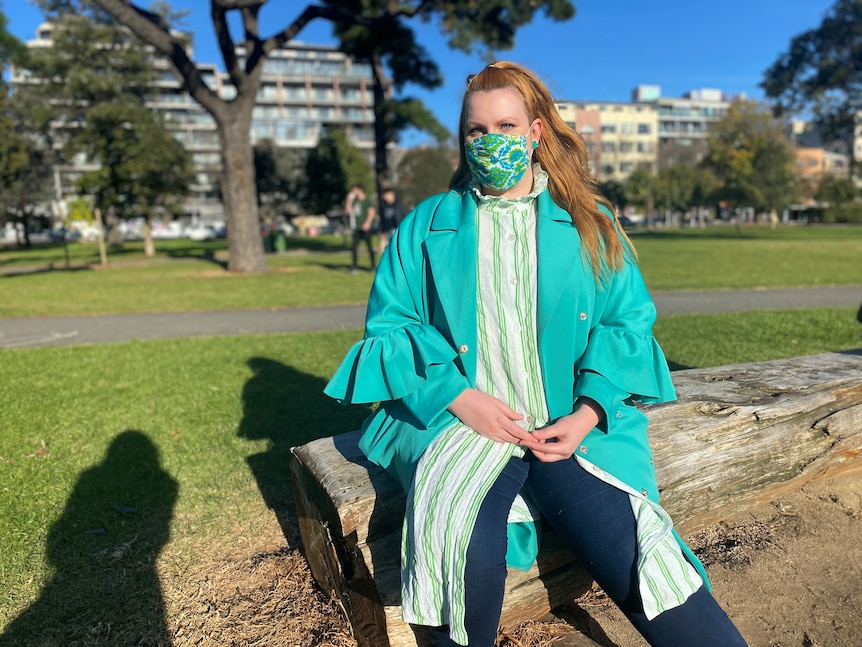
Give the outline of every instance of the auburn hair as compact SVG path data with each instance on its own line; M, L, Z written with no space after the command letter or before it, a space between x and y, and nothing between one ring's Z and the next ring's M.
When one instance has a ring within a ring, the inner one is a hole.
M459 164L450 182L450 188L465 190L471 178L463 144L466 140L466 123L468 103L473 93L509 88L515 89L523 98L528 118L532 121L538 118L543 124L540 146L533 150L533 162L538 162L549 177L548 189L553 200L568 212L583 242L583 250L597 278L622 267L625 253L634 253L633 246L623 230L615 222L616 216L609 217L598 208L601 203L614 215L613 207L598 191L596 183L589 171L587 150L580 135L560 117L550 92L534 73L515 63L502 61L490 64L477 74L468 77L459 122Z

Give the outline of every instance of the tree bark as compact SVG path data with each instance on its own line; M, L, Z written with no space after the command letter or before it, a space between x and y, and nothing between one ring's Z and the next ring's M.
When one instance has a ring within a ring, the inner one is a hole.
M678 401L643 408L650 421L651 443L663 503L683 537L809 480L848 471L862 471L862 351L831 353L785 360L674 372ZM406 625L400 618L400 535L405 497L399 485L381 469L367 461L357 447L360 431L322 439L292 449L291 473L301 535L312 573L322 588L343 603L360 647L403 647L429 644L421 629ZM501 625L508 629L576 598L591 585L590 577L552 537L528 574L513 569L508 577Z
M222 165L222 198L225 205L229 252L228 270L235 272L263 272L267 270L259 221L252 147L250 141L251 108L241 106L228 112L228 119L217 118L218 130L221 141Z

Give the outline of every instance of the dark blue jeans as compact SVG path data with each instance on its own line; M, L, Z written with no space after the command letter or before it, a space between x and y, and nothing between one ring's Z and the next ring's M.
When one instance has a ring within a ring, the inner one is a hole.
M469 637L469 647L494 647L505 588L506 521L513 498L523 486L546 520L580 562L650 644L654 647L744 647L746 642L706 588L701 586L683 605L664 612L650 621L644 615L638 589L636 528L635 520L627 494L605 483L581 468L575 459L544 464L529 455L526 459L513 458L498 479L481 506L467 552L465 580L466 629ZM456 645L448 636L448 627L431 628L436 646L447 647Z

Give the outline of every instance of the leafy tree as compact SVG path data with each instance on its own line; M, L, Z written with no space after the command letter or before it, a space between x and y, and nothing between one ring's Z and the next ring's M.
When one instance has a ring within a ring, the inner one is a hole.
M620 211L624 210L628 203L628 197L626 193L624 184L616 180L607 180L598 184L599 193Z
M101 163L101 169L83 174L79 188L90 191L96 199L95 206L112 215L151 217L152 209L168 204L176 193L171 183L156 179L175 173L188 178L188 164L174 157L179 144L157 128L154 116L143 104L153 87L153 71L150 55L135 38L103 12L88 16L64 13L50 15L54 26L51 36L52 46L33 49L28 56L27 66L36 82L19 84L14 99L23 129L43 143L52 156L51 165L66 164L73 155L84 153L90 162ZM162 155L163 163L172 163L173 167L143 169L148 157ZM146 185L154 184L167 192L161 197L154 197ZM113 230L113 242L123 244L118 230ZM152 240L147 237L147 250L152 253Z
M703 226L704 209L711 201L719 183L710 169L681 165L675 165L659 171L655 181L654 187L657 204L670 212L683 212L692 223L696 217Z
M261 216L265 219L274 220L279 216L299 210L296 202L297 192L304 178L305 165L304 156L300 151L276 146L273 141L268 139L257 142L254 147L254 161L257 192Z
M0 3L0 73L4 64L10 62L21 61L26 55L26 47L13 35L7 30L8 19L2 11L2 3ZM0 84L4 83L0 74Z
M407 151L402 158L397 167L399 197L405 205L412 207L425 198L440 192L447 190L457 161L457 152L449 148L424 146Z
M37 213L37 204L44 204L51 199L50 188L46 189L45 179L50 177L50 168L46 163L44 151L22 132L21 124L7 89L2 73L5 64L10 62L22 65L26 60L26 47L7 30L7 17L0 11L0 223L11 222L16 223L16 232L23 229L24 243L30 247L28 220Z
M862 206L859 202L862 192L851 178L840 178L830 174L825 174L820 180L815 195L815 199L824 206L824 219L828 222L855 222L862 221Z
M305 169L305 182L300 191L302 204L312 214L326 214L341 207L350 186L357 183L362 184L370 195L373 178L370 165L361 151L350 143L343 129L331 127L308 154Z
M75 134L70 143L71 150L83 151L100 162L99 169L83 173L78 183L80 190L95 197L95 204L112 216L130 217L143 217L145 222L145 256L155 256L151 224L155 214L179 213L193 175L190 156L150 109L137 103L116 101L92 106L87 112L87 125Z
M644 169L635 169L627 179L624 185L624 190L627 202L635 206L643 208L648 227L652 225L655 200L655 176Z
M443 136L443 130L432 114L417 101L407 98L396 100L386 95L387 70L397 91L410 81L431 88L441 85L440 71L416 42L407 20L436 21L450 36L450 46L467 51L477 42L490 49L510 49L517 29L529 22L539 9L555 20L566 20L575 14L570 0L542 0L526 3L509 0L455 0L406 0L383 3L376 0L325 1L307 5L290 24L268 36L261 35L260 10L269 0L209 0L213 25L227 72L236 91L236 97L225 101L207 84L170 25L170 21L128 0L92 0L171 61L192 97L214 117L222 144L223 177L221 184L228 222L230 255L229 268L236 271L264 271L266 267L258 227L258 211L253 179L254 167L250 136L251 116L267 55L296 37L307 24L316 19L330 20L345 52L373 65L377 183L387 180L387 144L392 143L396 132L409 124ZM228 26L228 13L237 12L242 22L242 40L236 44ZM51 0L56 6L79 7L88 0ZM239 57L235 45L242 45L247 55Z
M855 119L862 105L862 13L862 0L838 0L824 16L819 26L799 34L791 40L788 50L781 55L766 72L761 86L768 97L776 100L775 109L777 115L797 113L805 109L812 109L825 131L843 138L852 136Z
M715 198L727 201L731 207L753 207L759 211L779 210L796 199L800 188L795 172L795 154L780 124L770 115L753 102L736 100L730 107L726 115L712 126L709 136L710 152L703 165L714 173L720 185Z
M31 244L29 223L38 215L45 215L43 208L50 203L52 198L51 169L49 157L43 147L36 145L34 141L16 132L14 122L6 116L0 116L0 207L2 211L1 221L16 223L16 231L23 230L23 242L28 248Z

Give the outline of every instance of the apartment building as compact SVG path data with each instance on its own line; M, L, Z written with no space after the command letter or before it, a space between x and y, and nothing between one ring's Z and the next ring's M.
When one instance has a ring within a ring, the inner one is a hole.
M334 47L293 42L271 53L264 65L250 132L252 144L265 139L271 140L279 147L305 149L313 148L326 127L336 125L345 129L353 144L373 159L374 143L374 123L372 73L370 65L355 62ZM154 56L153 64L156 72L155 91L147 100L147 105L167 118L168 126L192 156L195 175L185 210L189 216L207 221L223 220L223 207L218 195L218 181L221 170L221 147L213 118L186 92L166 59ZM236 96L228 75L211 63L199 63L198 67L209 87L226 101ZM57 172L64 195L73 195L75 182L83 171L99 166L79 155L67 166L59 168ZM46 47L51 45L52 23L43 23L37 30L36 38L27 43L27 47ZM11 70L11 88L34 81L26 70ZM238 55L241 60L245 52L238 47Z
M583 137L588 149L592 171L599 181L625 181L635 169L642 169L652 173L657 171L658 113L652 106L644 104L613 102L566 102L557 102L557 109L565 121L574 127Z
M653 173L674 164L697 164L708 152L708 135L710 124L725 117L730 103L720 90L708 89L694 90L678 98L662 97L660 85L641 85L632 91L632 102L564 101L557 102L557 110L565 121L571 125L582 135L590 155L591 170L599 181L625 181L636 168Z
M710 124L723 118L727 113L731 100L723 95L722 90L707 88L693 90L678 98L662 97L660 86L641 85L632 92L632 100L638 104L653 105L658 114L658 147L657 168L662 169L677 164L696 165L708 154L708 137Z

